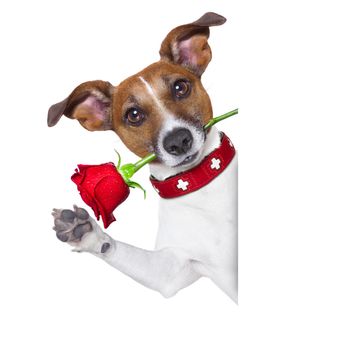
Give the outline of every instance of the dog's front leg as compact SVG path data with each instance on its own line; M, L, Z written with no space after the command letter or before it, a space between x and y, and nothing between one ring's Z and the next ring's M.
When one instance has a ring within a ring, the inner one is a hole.
M101 230L94 219L83 209L75 207L74 212L70 210L60 210L54 209L53 214L55 221L54 229L57 235L60 240L68 243L74 247L74 251L83 252L88 252L101 258L109 264L145 286L160 292L163 296L168 297L173 296L176 292L192 283L200 277L199 273L195 271L191 257L179 248L167 248L155 251L148 251L113 239Z

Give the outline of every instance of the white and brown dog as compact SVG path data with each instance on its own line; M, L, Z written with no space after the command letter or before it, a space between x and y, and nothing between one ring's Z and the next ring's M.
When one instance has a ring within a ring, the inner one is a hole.
M209 27L223 24L226 19L214 13L207 13L195 22L177 27L168 34L160 48L160 60L115 86L105 81L92 81L81 84L63 101L52 106L48 114L48 126L54 126L63 115L78 120L83 127L91 131L100 130L113 130L131 151L141 158L154 151L158 159L150 164L151 180L160 196L159 228L155 251L147 251L113 239L101 230L94 219L83 209L75 207L74 211L54 209L55 227L58 238L74 246L75 250L90 252L145 286L160 292L163 296L170 297L203 276L208 277L237 303L238 277L237 240L237 158L232 144L226 136L213 127L207 133L202 127L213 117L210 99L201 83L201 76L211 59L211 50L208 44Z

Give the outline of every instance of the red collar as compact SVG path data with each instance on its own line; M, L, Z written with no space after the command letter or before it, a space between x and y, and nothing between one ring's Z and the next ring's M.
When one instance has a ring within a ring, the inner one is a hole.
M225 170L235 155L235 150L233 144L223 132L220 146L204 158L202 162L190 170L186 171L161 181L156 179L151 176L150 181L155 189L162 198L175 198L195 191L205 186Z

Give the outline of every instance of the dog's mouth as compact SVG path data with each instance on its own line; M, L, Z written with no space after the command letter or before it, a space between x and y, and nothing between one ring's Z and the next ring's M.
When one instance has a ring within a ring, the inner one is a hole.
M173 119L168 119L158 135L155 147L157 158L160 162L169 167L175 168L183 166L187 167L190 166L197 161L199 157L206 138L206 135L200 122L195 124L179 119Z
M158 161L163 164L170 167L175 168L185 166L191 166L191 164L196 162L198 159L200 155L200 150L192 150L195 152L190 154L184 155L182 157L165 155L164 154L163 152L159 153L160 152L156 152Z
M193 154L188 156L187 155L185 159L178 164L173 167L175 167L184 166L182 165L187 165L195 161L196 160L199 153L200 152L196 152Z
M157 158L160 162L169 167L176 168L184 166L186 167L190 166L197 161L201 153L202 148L205 140L205 134L202 137L193 142L193 146L185 152L181 154L172 154L165 151L163 147L158 147L156 150Z

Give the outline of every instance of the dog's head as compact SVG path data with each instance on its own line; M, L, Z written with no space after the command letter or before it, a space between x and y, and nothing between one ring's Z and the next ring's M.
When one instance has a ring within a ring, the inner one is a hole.
M157 160L169 166L177 166L190 163L194 161L205 140L205 134L202 127L212 118L212 109L209 97L202 85L200 79L211 59L211 50L208 44L209 27L222 24L227 20L223 17L214 13L207 13L195 22L177 27L170 32L161 44L160 53L161 60L149 66L115 86L105 81L89 81L80 85L64 100L50 107L48 114L48 125L53 126L58 122L62 115L78 120L83 127L91 131L102 130L114 130L130 150L140 157L153 152L157 154Z

